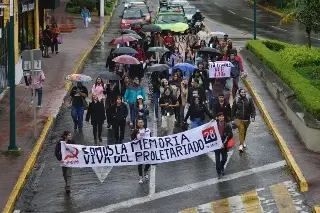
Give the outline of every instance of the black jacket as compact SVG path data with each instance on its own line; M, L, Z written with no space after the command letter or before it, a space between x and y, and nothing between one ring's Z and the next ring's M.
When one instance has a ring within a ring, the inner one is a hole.
M206 100L205 96L205 92L201 87L195 88L191 87L188 91L187 102L190 103L191 103L191 102L193 98L193 92L197 91L201 102Z
M110 85L109 83L105 89L104 93L107 97L105 101L106 105L105 109L106 108L107 110L110 106L115 104L116 102L117 97L120 95L120 91L118 86L116 84L113 89L113 90L110 89Z
M224 115L226 122L230 122L229 121L231 118L231 108L230 104L225 101L224 102L222 105L218 102L213 105L213 116L216 117L218 113L222 112Z
M94 102L94 101L90 103L89 106L86 116L86 119L84 119L88 122L90 119L91 117L91 124L93 125L102 124L106 118L105 113L104 104L100 101Z
M57 159L57 160L61 161L62 160L61 145L61 141L64 141L64 139L59 139L61 140L57 141L55 149L55 155ZM74 140L70 140L65 143L69 144L75 144L75 141Z
M231 116L232 116L233 121L235 119L246 120L250 121L250 118L255 118L256 113L254 104L251 98L248 98L246 97L243 99L239 97L238 97L236 98L235 98L233 103Z
M205 114L206 114L212 119L214 118L206 106L207 105L201 104L200 103L197 107L195 104L190 105L190 106L184 119L185 123L187 121L190 116L190 120L192 121L196 118L200 118L201 120L205 120Z
M122 103L122 104L118 106L117 104L114 105L110 107L110 114L112 117L114 121L119 121L126 120L126 119L128 115L128 109L126 104Z
M221 136L222 143L225 145L227 145L227 143L233 136L232 128L228 123L224 123L224 128L223 135L219 135ZM218 128L219 128L219 124L218 122L220 121L217 121Z

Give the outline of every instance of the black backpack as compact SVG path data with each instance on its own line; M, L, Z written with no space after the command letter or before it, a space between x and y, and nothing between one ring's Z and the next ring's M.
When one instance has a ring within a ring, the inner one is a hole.
M62 160L61 145L60 139L56 144L55 151L55 155L58 161L61 161Z

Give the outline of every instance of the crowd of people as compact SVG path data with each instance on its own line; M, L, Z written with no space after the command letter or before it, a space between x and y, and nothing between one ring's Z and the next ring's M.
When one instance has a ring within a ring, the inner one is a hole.
M251 98L247 97L245 88L239 88L239 79L245 75L241 59L227 34L220 41L216 35L208 39L208 33L203 29L197 33L192 29L183 37L174 35L169 32L165 34L161 32L144 32L140 30L136 33L143 38L128 42L124 42L111 50L106 62L107 70L120 76L122 80L120 82L99 77L95 81L91 89L91 102L87 104L86 99L89 95L88 89L83 83L79 82L71 90L70 94L72 102L71 114L73 119L75 131L83 132L83 120L91 122L95 144L102 141L103 123L107 122L107 129L112 129L116 145L126 141L125 137L126 125L131 129L130 140L153 136L152 132L147 125L150 118L154 116L156 122L161 122L161 132L165 135L173 134L174 129L178 131L184 131L190 128L195 128L200 126L210 119L217 120L218 128L223 144L222 148L215 151L216 161L216 170L220 179L224 174L224 166L226 162L228 149L227 144L229 140L233 139L233 129L238 129L239 135L239 152L243 152L246 147L246 135L249 124L255 120L255 107ZM224 78L209 78L209 64L216 61L228 61L232 63L231 76ZM136 65L117 63L112 59L120 55L113 52L120 47L129 47L135 50L138 54L130 54L142 63ZM139 183L143 183L148 177L148 171L151 165L146 165L144 169L139 165ZM159 47L168 50L156 52L148 51L153 47ZM191 72L185 69L183 65L189 64L195 66ZM215 52L201 51L204 46L218 51ZM162 65L167 69L153 71L154 67ZM141 85L141 80L148 81L149 89ZM72 133L68 132L62 137L67 137ZM153 105L153 110L149 109Z

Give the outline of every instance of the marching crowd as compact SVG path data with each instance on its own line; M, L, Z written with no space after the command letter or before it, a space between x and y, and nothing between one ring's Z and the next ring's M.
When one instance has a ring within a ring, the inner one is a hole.
M157 30L147 32L140 30L135 34L142 38L129 41L123 38L129 37L124 30L122 36L123 42L118 43L116 48L112 48L106 63L107 70L121 77L120 81L98 77L91 88L92 100L88 105L86 99L89 95L88 89L83 83L79 82L72 89L70 93L72 104L71 114L74 122L74 131L83 132L83 119L91 122L95 144L102 141L103 125L106 119L108 129L112 128L115 144L123 143L127 124L131 128L131 140L153 136L147 125L153 111L156 122L161 121L161 128L164 135L172 135L175 128L182 131L192 128L203 125L208 118L217 120L217 125L223 144L222 148L215 151L216 161L216 170L220 179L224 174L224 166L227 160L228 142L233 140L233 129L238 129L239 135L239 152L243 152L246 147L246 135L249 124L255 120L255 107L251 98L247 97L245 89L239 87L239 79L245 75L241 59L227 34L221 41L217 36L212 36L207 43L204 37L208 35L203 28L197 35L192 28L181 43L179 36L174 36L169 32L165 35ZM231 76L224 78L209 78L209 62L228 61L232 63ZM120 55L132 55L140 62L135 64L117 63L114 59ZM138 168L140 178L139 183L143 183L148 177L148 171L151 165L145 165L144 170L140 164ZM69 172L65 167L64 174L67 183L66 190L70 193ZM134 49L136 53L119 53L118 49L124 47ZM72 143L71 132L65 132L63 136L67 143ZM141 80L148 80L149 89L144 88L141 84ZM61 154L57 144L56 155L58 159ZM154 110L149 110L152 105ZM149 98L151 104L147 104ZM181 49L186 51L182 54Z

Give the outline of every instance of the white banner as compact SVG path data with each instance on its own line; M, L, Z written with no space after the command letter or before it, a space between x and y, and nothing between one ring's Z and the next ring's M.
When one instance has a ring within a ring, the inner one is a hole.
M233 64L231 62L227 61L217 61L215 62L209 62L209 78L225 78L230 77L231 73L231 67L233 67Z
M68 167L88 167L111 166L137 165L142 164L155 164L186 159L207 153L221 148L222 144L216 121L212 121L208 123L196 128L180 133L172 135L160 137L152 137L116 145L98 146L89 146L70 144L61 141L61 151L62 155L61 166Z

